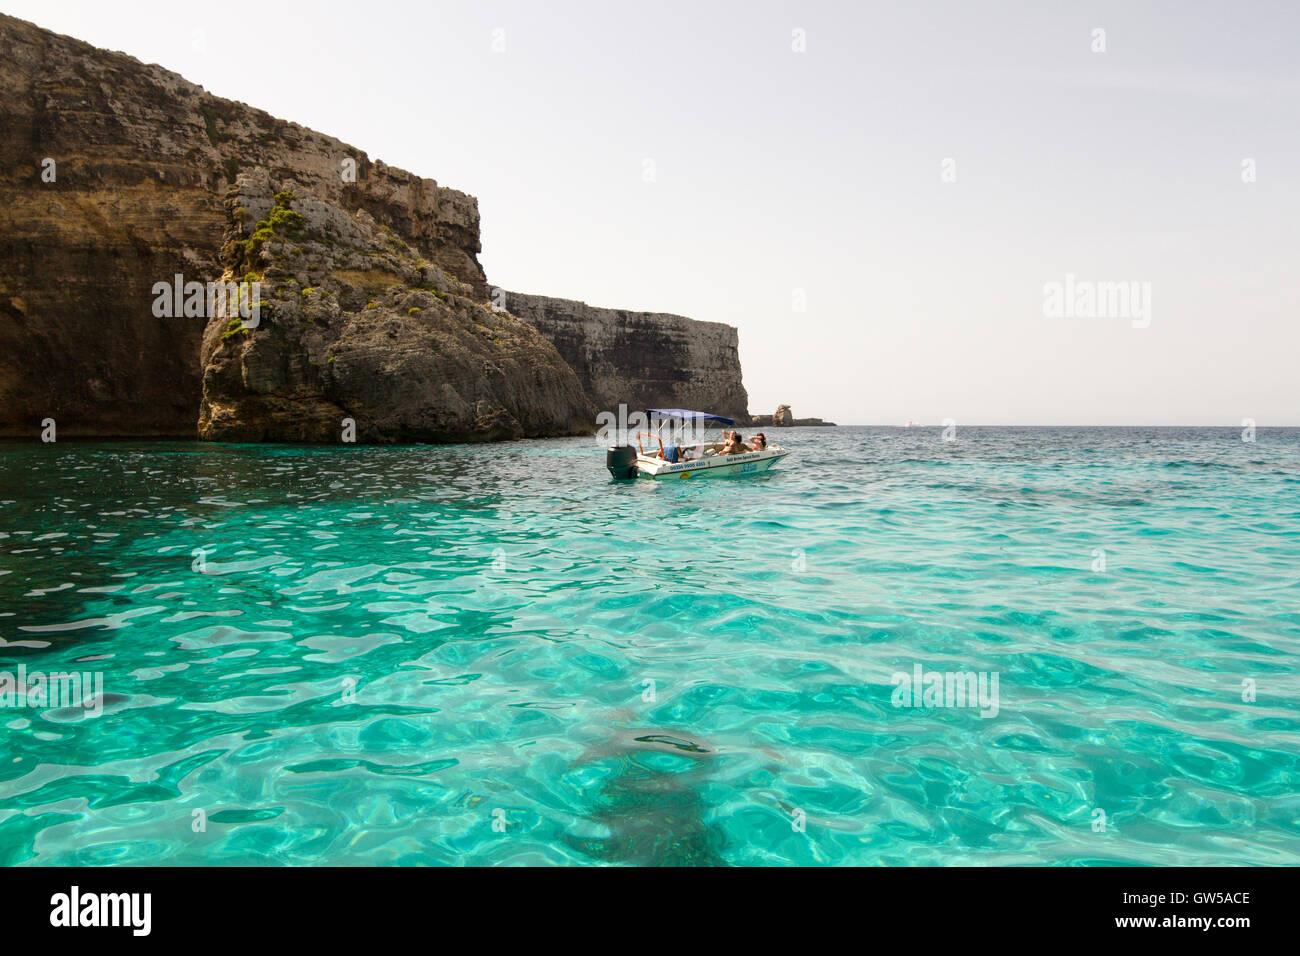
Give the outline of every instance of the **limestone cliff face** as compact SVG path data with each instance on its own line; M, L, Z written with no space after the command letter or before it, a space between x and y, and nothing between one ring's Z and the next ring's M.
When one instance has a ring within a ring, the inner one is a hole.
M0 14L0 365L0 436L35 435L43 418L55 418L61 435L194 435L200 404L202 319L155 317L153 285L178 273L203 283L222 274L219 254L226 227L225 196L241 170L270 169L289 187L351 212L363 210L424 258L469 288L469 298L486 300L487 288L480 264L477 201L472 197L370 159L352 146L241 104L213 96L176 74Z
M280 190L264 170L241 174L227 200L229 220L222 281L258 290L257 315L247 300L209 320L202 345L203 397L199 423L200 438L217 440L374 443L472 441L591 432L595 414L576 376L537 329L481 300L473 283L458 281L363 209L352 212L318 198Z
M540 329L577 373L591 399L600 410L616 411L621 402L632 408L677 407L708 411L748 423L747 397L740 371L737 328L720 323L699 321L677 315L598 308L577 301L517 293L505 293L505 308Z
M341 418L356 419L357 441L445 441L569 433L594 427L595 412L620 404L694 406L745 420L747 398L740 376L735 328L675 316L591 308L581 303L523 295L508 296L507 308L526 322L487 307L489 289L479 262L479 219L476 198L374 160L336 139L208 93L178 75L0 14L0 437L34 437L47 417L56 420L59 436L168 436L250 440L337 440ZM187 283L262 276L268 313L259 328L233 331L210 314L159 316L156 287L180 274ZM295 195L289 211L303 217L302 234L250 243L277 190Z

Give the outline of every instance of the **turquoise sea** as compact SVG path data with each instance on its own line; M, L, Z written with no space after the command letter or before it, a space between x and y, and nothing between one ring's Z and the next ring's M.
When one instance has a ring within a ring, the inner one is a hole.
M937 427L782 430L792 455L767 477L613 484L594 438L443 447L296 447L175 443L33 443L0 445L0 672L86 671L103 675L102 713L15 704L0 711L0 864L704 864L711 865L1300 864L1300 429L1261 429L1249 444L1238 429L961 428L949 443ZM997 675L997 715L970 707L896 706L894 677L922 671Z

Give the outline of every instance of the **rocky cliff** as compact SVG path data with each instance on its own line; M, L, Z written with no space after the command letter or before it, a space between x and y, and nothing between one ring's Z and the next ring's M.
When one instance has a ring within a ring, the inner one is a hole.
M616 312L532 296L511 296L509 308L525 311L527 324L487 307L489 288L479 262L479 216L474 197L384 164L343 142L204 91L176 74L0 14L0 437L37 435L43 418L55 418L59 436L195 436L260 440L328 440L345 416L357 420L357 441L458 440L568 433L594 425L593 404L694 404L743 417L745 409L733 328L670 316ZM180 275L185 283L259 277L266 286L266 322L233 333L208 310L159 312L156 288ZM296 197L282 212L303 218L294 237L282 231L253 243L279 191Z
M272 169L288 186L349 211L364 211L440 269L470 288L472 297L486 299L487 289L479 263L478 207L475 198L380 163L340 141L208 93L174 73L0 15L0 302L0 435L34 435L42 418L55 418L61 435L194 435L201 397L200 347L204 321L154 316L152 286L177 274L205 283L222 273L219 255L227 225L224 198L242 169Z
M725 324L700 321L676 315L592 307L578 301L517 293L505 293L504 308L537 327L555 346L567 363L576 371L593 403L601 410L616 411L621 402L630 408L675 407L707 411L748 422L747 399L739 365L737 328Z

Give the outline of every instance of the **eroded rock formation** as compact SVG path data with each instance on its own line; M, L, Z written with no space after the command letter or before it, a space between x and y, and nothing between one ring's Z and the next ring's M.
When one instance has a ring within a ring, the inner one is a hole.
M363 209L350 213L329 202L278 190L264 170L240 175L227 201L229 220L222 281L259 289L256 321L231 310L210 319L202 344L203 396L198 432L204 440L338 442L348 427L357 442L489 440L590 432L594 413L575 374L534 327L480 300L472 283L454 279Z

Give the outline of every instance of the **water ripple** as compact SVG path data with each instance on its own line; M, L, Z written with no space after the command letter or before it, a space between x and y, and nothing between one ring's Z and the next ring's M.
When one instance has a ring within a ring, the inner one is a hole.
M0 708L0 864L809 864L1294 864L1300 861L1300 503L1300 432L1262 428L1250 445L1233 429L965 429L950 443L935 429L791 429L789 466L752 481L611 484L595 443L581 439L435 448L306 448L172 444L0 445L0 672L84 671L103 677L89 718L78 705ZM976 671L999 678L996 717L973 708L897 707L893 675Z

